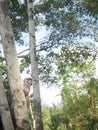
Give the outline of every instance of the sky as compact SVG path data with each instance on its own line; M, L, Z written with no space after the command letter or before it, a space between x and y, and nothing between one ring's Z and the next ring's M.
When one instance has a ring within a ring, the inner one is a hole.
M19 0L17 1L21 4L24 3L24 0ZM35 0L36 3L40 1L41 0Z

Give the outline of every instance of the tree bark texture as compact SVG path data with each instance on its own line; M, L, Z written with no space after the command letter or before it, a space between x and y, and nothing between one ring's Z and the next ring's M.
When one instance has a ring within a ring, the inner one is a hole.
M4 130L14 130L14 129L11 116L8 104L7 98L5 92L5 91L2 80L1 75L0 73L0 115L1 117Z
M41 104L40 94L39 79L38 65L37 61L36 50L35 33L35 29L34 18L34 11L33 4L32 0L27 0L28 10L29 27L29 42L30 52L31 66L32 80L33 88L34 104L34 114L35 126L35 130L41 130L45 129L43 127L42 117Z
M1 34L3 46L3 49L6 61L8 73L9 82L11 91L12 98L14 111L15 115L16 122L18 130L30 130L29 123L29 119L27 109L25 98L23 91L22 80L21 81L20 71L19 67L17 54L15 44L13 38L13 34L11 22L10 17L8 12L9 12L7 0L0 0L0 18Z

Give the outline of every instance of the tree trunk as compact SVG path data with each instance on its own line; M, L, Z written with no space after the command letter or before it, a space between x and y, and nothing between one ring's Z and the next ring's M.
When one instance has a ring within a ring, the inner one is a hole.
M10 112L7 100L4 87L2 82L1 75L0 73L0 114L2 121L2 123L4 130L14 130L13 124L12 121ZM0 121L0 123L1 123L1 122Z
M38 66L36 54L36 49L35 36L35 32L34 17L34 13L33 4L32 0L27 0L28 10L29 27L29 40L30 54L31 62L32 80L33 88L34 104L34 112L35 128L37 130L41 130L45 129L43 127L42 117L41 106L40 91L39 84L39 79Z
M9 82L12 96L13 107L14 109L15 117L18 130L28 130L30 129L29 124L29 120L28 116L26 103L23 91L22 81L21 79L19 66L18 61L15 45L13 38L13 34L11 22L9 14L8 5L7 0L0 0L0 18L1 34L3 46L3 49L6 61L8 73Z

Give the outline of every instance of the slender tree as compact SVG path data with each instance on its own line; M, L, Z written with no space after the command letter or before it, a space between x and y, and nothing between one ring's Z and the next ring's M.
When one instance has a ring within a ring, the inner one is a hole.
M43 124L42 120L41 105L40 92L39 81L39 77L38 66L36 52L36 45L35 36L35 32L34 17L34 11L33 4L32 0L27 0L28 10L29 27L29 42L30 52L31 64L32 78L33 88L34 104L34 113L35 125L35 129L38 130L43 130Z
M20 72L19 68L17 55L15 45L13 38L13 34L11 22L9 14L8 4L6 0L0 0L0 18L1 34L3 46L3 49L6 61L8 74L9 81L12 97L13 106L15 115L16 122L18 130L28 130L30 129L29 124L29 120L27 112L27 108L25 98L23 92L22 82L20 74Z

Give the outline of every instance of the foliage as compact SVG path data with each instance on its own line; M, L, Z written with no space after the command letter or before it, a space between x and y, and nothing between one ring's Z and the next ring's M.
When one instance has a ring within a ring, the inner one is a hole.
M8 1L9 3L9 11L11 19L11 21L13 29L14 35L14 39L18 42L23 43L22 39L19 37L23 36L21 34L21 32L26 32L27 28L27 22L28 24L27 20L28 21L27 11L27 7L26 2L23 4L19 4L18 0L10 0Z
M0 65L0 69L2 76L3 85L4 85L7 97L10 108L11 108L11 102L12 104L11 95L10 88L8 80L7 70L6 65L4 60Z
M65 126L65 119L63 115L63 109L59 106L55 106L54 104L52 108L51 106L50 108L46 106L43 106L43 114L44 128L46 130L64 130Z
M57 77L56 75L54 80L53 77L50 76L50 73L52 73L56 67L54 69L53 66L52 66L55 61L59 59L58 57L57 50L58 52L60 51L63 53L65 53L65 58L67 61L69 57L70 61L65 62L67 63L70 62L74 63L73 62L77 64L78 60L81 60L82 57L85 57L82 61L87 57L90 55L94 56L95 59L97 53L98 52L96 50L92 50L96 40L97 43L97 33L98 23L96 19L96 18L91 15L89 15L89 12L87 8L84 3L86 1L66 1L68 0L60 1L54 1L48 0L50 1L44 0L46 1L40 1L42 2L35 6L35 12L38 13L42 10L42 12L40 12L44 15L44 19L42 16L42 18L44 22L42 23L46 25L46 29L50 31L50 32L46 39L45 38L40 47L40 50L44 50L42 55L39 54L39 64L41 60L40 69L41 67L40 72L43 72L43 74L41 74L40 79L45 82L52 82L52 83L56 81L57 83ZM73 49L74 52L70 54L69 50L68 52L69 46L75 46L76 44L77 51ZM61 60L62 66L62 73L65 73L66 70L63 69L63 67L66 68L65 65L64 66ZM83 63L80 62L80 65L78 66L81 70L82 72L83 67ZM95 51L96 53L96 54L92 55L92 51ZM91 52L87 52L89 51L89 46L92 48L91 50L90 48ZM75 54L77 57L77 59L73 58L74 56ZM91 41L86 41L86 39L91 39ZM85 45L82 49L81 45ZM48 53L45 55L44 57L44 53ZM77 45L78 43L79 45L78 47ZM86 46L86 43L87 44L89 45ZM48 45L48 49L46 49L47 47ZM47 6L47 11L46 9ZM78 50L80 49L81 51ZM42 9L43 7L43 11Z
M65 51L59 55L58 56L59 62L57 62L58 69L58 73L60 76L62 80L63 84L62 93L63 107L65 118L67 117L68 118L68 122L66 124L67 129L70 130L76 129L80 130L84 129L84 130L96 129L97 127L96 121L98 120L96 116L95 117L95 113L97 113L97 102L98 98L97 93L97 84L94 82L98 82L94 79L93 80L94 72L94 64L93 62L94 60L92 56L86 52L90 52L90 48L89 51L84 50L85 46L80 47L79 50L75 49L79 46L72 46L71 49L70 47L68 52L67 50L67 56ZM83 52L83 55L81 55L82 53L80 52ZM75 50L75 55L74 53ZM92 54L94 54L93 52ZM89 125L89 129L88 127Z
M81 130L84 129L86 130L88 126L91 128L95 128L96 124L96 121L94 124L93 120L98 120L96 117L95 113L97 113L97 108L94 106L97 106L97 102L98 98L96 93L97 91L96 89L95 91L95 86L93 84L94 84L91 79L91 82L88 81L88 82L81 85L80 85L76 80L77 84L73 82L75 82L75 79L74 81L70 80L69 81L67 80L66 84L64 81L64 86L62 90L63 109L64 120L66 121L65 124L66 124L66 128L69 130L69 129L74 130L72 129L77 129ZM89 95L89 92L92 85L92 87L94 86L93 91L92 89ZM60 121L62 122L61 119ZM96 81L95 79L94 81ZM96 83L95 85L97 85ZM92 117L93 115L93 119ZM96 87L97 89L97 86Z
M23 72L26 67L27 69L30 65L30 59L29 55L27 55L23 57L20 62L20 71Z
M62 92L63 110L61 107L62 112L61 113L61 117L64 119L60 119L59 115L57 113L58 113L55 108L55 110L53 113L56 111L56 114L51 114L53 112L50 112L51 117L51 123L50 128L54 130L60 128L60 124L62 124L65 129L65 125L66 126L66 130L80 130L84 129L85 130L95 129L97 128L97 124L96 123L98 119L97 118L95 115L96 112L97 114L97 98L98 100L97 91L97 84L95 78L93 81L93 79L95 72L94 64L96 57L97 52L94 46L92 45L87 45L77 44L73 45L71 44L61 48L61 51L54 53L53 53L55 61L54 61L57 67L56 71L56 75L58 75L57 82L60 80L61 80L63 85ZM93 88L93 89L90 88L94 87Z
M73 0L68 1L68 0L59 1L53 0L55 1L49 0L43 0L39 3L34 5L35 13L34 11L35 17L35 24L37 21L37 25L41 24L42 25L47 25L45 26L49 27L50 33L50 35L46 37L47 40L44 39L44 44L43 42L38 46L40 46L40 50L44 50L45 54L47 50L48 53L44 59L42 54L38 53L38 59L40 64L41 80L45 81L49 80L50 81L52 80L49 74L52 70L51 69L51 63L54 61L48 58L53 52L53 48L57 48L59 47L66 46L66 44L73 44L73 41L78 38L79 36L81 40L84 37L90 37L91 35L97 40L95 35L96 33L97 27L97 23L95 23L96 19L95 21L92 17L90 17L86 7L84 5L82 0L82 2L78 1L71 1ZM19 4L17 0L13 1L14 0L9 0L9 6L10 14L14 32L15 38L18 42L23 43L22 39L21 38L21 32L28 32L27 25L27 13L26 0L23 4ZM22 61L23 61L21 65L21 69L23 72L24 67L27 67L29 63L29 61L26 66L24 58ZM89 30L93 30L94 33L90 33L92 32ZM44 62L45 64L42 63ZM43 71L43 75L42 73ZM45 76L44 74L45 72ZM46 80L45 78L46 76Z
M45 106L44 105L42 110L43 116L43 120L44 128L45 130L49 130L49 125L51 121L50 116L50 114L49 107Z
M53 108L50 108L50 111L51 123L49 126L51 130L60 130L60 129L64 130L65 125L64 125L66 120L64 119L62 111L62 108L58 106L57 108L54 104Z
M98 82L97 81L96 79L91 79L91 81L87 81L89 82L83 86L82 87L82 92L81 90L78 94L78 88L76 88L76 92L73 87L74 93L68 85L64 86L62 91L63 97L62 95L63 99L64 109L65 117L69 117L69 123L71 124L71 128L72 130L75 126L76 129L83 130L81 129L87 130L96 129L97 127L98 116L97 113L98 115L98 110L97 106L98 94L96 93L97 91L95 88L97 84L95 84L94 88L93 86L94 82ZM87 90L91 89L91 85L93 88L92 93L88 93L90 92ZM86 86L86 90L85 88ZM90 89L87 89L88 88Z
M85 0L84 3L83 3L87 10L89 11L90 15L92 15L97 18L98 18L98 7L97 9L98 5L98 1L96 0Z

